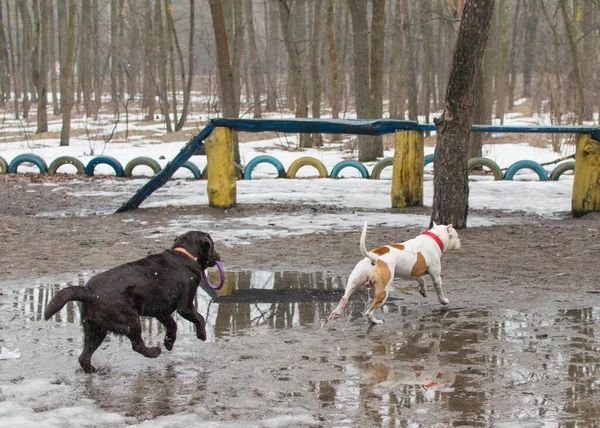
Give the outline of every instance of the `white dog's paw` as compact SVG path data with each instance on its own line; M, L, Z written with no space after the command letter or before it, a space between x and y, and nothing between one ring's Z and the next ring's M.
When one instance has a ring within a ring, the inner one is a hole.
M448 299L444 297L445 298L440 298L439 301L442 305L446 305L450 303L449 299Z

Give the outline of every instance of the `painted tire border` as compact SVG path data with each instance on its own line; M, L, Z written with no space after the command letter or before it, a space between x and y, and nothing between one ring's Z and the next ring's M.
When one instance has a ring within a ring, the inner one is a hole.
M198 166L194 163L190 161L186 161L186 162L182 164L180 168L185 168L189 170L193 175L195 180L197 180L201 179L202 175L202 174Z
M116 177L124 177L124 171L121 163L115 158L111 156L96 156L88 162L85 168L86 175L90 177L94 176L94 171L96 166L100 164L106 164L112 167L115 173Z
M537 162L530 160L522 160L514 163L508 168L504 176L504 180L513 180L514 176L516 172L522 169L530 169L534 171L538 176L541 181L548 181L548 175L545 169Z
M490 169L494 176L494 180L503 180L504 177L501 169L497 163L492 160L488 158L480 157L476 157L468 160L467 171L468 173L472 171L475 167L480 166L485 166Z
M258 164L263 163L268 163L274 166L278 173L278 178L286 178L286 173L285 169L283 165L279 160L274 157L270 155L259 155L248 162L245 167L243 174L243 178L247 180L251 180L252 179L251 175L253 170Z
M5 159L0 156L0 174L4 174L8 172L8 168L9 166Z
M41 174L46 174L48 171L48 167L45 161L38 155L31 153L27 153L16 156L10 163L8 167L8 173L17 173L18 167L21 163L28 162L35 164L38 168Z
M316 158L308 156L304 156L306 157L301 157L293 161L289 167L287 173L287 178L295 178L298 171L301 167L306 166L312 166L317 169L318 173L321 178L327 178L328 176L327 170L325 166L321 161Z
M77 174L81 174L81 175L85 174L85 165L78 159L74 157L70 156L60 156L51 162L48 168L48 174L52 175L56 174L58 169L62 166L68 164L75 166L77 170Z
M573 170L574 172L575 166L575 162L576 161L572 160L571 161L567 161L559 164L554 168L549 177L549 180L555 181L559 180L560 176L564 173L568 171Z
M155 175L159 173L162 169L161 165L154 159L150 157L146 156L140 156L132 159L127 163L125 167L123 172L125 177L133 177L133 171L136 167L141 165L150 167L153 171Z
M360 162L353 160L343 160L335 165L332 169L330 173L330 178L338 178L339 173L345 168L352 167L358 170L362 177L368 179L369 177L369 173L366 167Z

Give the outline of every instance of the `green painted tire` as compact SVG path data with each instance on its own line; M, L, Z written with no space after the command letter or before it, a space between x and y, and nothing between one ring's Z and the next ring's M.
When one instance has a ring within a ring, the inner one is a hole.
M48 168L48 174L52 175L56 174L58 168L64 165L69 164L74 166L77 170L77 174L84 175L85 173L85 165L78 159L74 157L70 156L61 156L52 161Z
M575 161L569 161L558 164L551 173L549 179L555 181L559 180L560 176L564 173L568 171L573 170L574 172L575 166Z
M4 158L0 157L0 174L4 174L8 172L8 164Z
M494 176L494 180L503 180L504 177L501 169L497 163L490 159L481 157L477 157L469 160L468 162L467 171L470 172L475 168L479 166L484 166L490 169Z
M371 174L371 179L380 179L380 176L382 172L385 168L393 165L393 157L389 157L382 159L374 166L372 171Z

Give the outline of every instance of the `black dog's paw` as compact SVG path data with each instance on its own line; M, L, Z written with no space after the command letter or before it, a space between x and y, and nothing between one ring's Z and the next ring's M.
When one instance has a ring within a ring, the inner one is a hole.
M170 351L172 350L175 342L175 338L174 337L166 336L164 340L164 345L167 350Z
M153 347L151 348L147 348L147 350L145 354L143 355L149 358L157 358L161 353L161 348L159 347Z
M206 341L207 335L206 336L206 331L204 327L200 328L197 328L197 338L203 341Z

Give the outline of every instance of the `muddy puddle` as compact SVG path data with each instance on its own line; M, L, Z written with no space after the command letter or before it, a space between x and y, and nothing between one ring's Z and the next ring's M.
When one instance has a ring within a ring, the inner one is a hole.
M12 305L13 319L3 321L6 332L28 337L21 347L24 354L20 364L4 361L14 377L42 376L49 371L59 381L73 384L75 393L96 401L100 407L142 420L189 411L199 412L208 420L247 420L268 415L268 406L308 408L314 426L429 426L433 424L475 426L591 426L600 421L600 306L596 296L590 294L589 305L570 306L567 300L554 299L546 305L533 308L517 305L513 308L482 304L467 307L451 306L445 309L431 303L415 304L416 289L397 289L383 309L384 325L369 327L360 316L369 298L366 291L353 298L346 315L331 323L326 318L341 296L346 278L322 272L312 273L256 271L227 272L224 288L214 295L198 290L197 307L207 320L208 344L196 341L191 325L178 317L179 337L174 351L151 361L134 353L127 342L113 336L94 356L101 373L85 376L75 362L81 348L78 305L72 303L48 322L43 321L43 309L55 291L68 285L83 285L91 275L79 274L69 281L42 281L4 293L3 303ZM162 325L152 319L144 319L144 336L147 342L161 344L164 336Z

